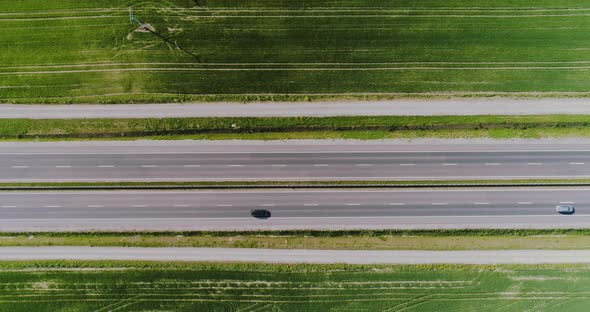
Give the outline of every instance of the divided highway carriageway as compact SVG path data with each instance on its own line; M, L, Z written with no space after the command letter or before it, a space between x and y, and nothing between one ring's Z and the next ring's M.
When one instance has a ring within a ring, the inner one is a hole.
M333 180L494 179L551 178L575 178L590 177L590 144L397 144L383 143L339 144L323 142L300 144L286 142L266 143L198 143L170 142L104 142L34 143L0 143L0 182L63 181L176 181Z
M5 231L127 230L200 230L297 229L376 228L498 227L566 227L588 226L590 222L590 188L565 189L561 188L530 188L500 189L379 189L363 190L341 189L260 190L144 191L0 192L0 227ZM554 211L557 204L571 204L576 206L575 215L559 215ZM250 209L268 209L273 213L270 219L257 219L250 216Z

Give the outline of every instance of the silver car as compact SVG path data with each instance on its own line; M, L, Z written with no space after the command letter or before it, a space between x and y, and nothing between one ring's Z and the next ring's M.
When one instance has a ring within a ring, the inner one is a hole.
M562 214L573 214L575 211L575 207L571 205L560 205L556 206L556 212Z

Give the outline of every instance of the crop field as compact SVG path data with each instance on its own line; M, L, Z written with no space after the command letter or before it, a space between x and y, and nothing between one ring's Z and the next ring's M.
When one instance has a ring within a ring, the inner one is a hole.
M214 264L126 262L0 262L0 311L260 311L521 311L586 311L590 300L590 266L389 266L297 265Z
M450 0L446 1L380 0L170 0L166 1L112 0L81 1L71 0L0 0L0 102L30 103L125 102L150 102L200 100L313 99L320 97L379 97L434 94L470 95L475 94L590 95L590 3L579 0ZM134 6L135 16L170 42L148 32L136 32L138 24L129 23L129 6Z

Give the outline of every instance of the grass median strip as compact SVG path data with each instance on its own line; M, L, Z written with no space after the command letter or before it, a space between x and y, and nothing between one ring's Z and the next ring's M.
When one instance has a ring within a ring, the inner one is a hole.
M137 247L213 247L246 248L297 249L385 250L485 250L508 249L590 249L590 230L431 230L335 231L287 231L265 232L139 232L117 233L107 232L71 233L0 233L0 246L102 246Z
M0 140L74 140L97 139L260 139L266 140L304 138L340 138L365 139L438 137L449 138L461 137L520 138L576 136L581 137L590 137L590 115L557 115L511 116L493 115L495 116L353 116L331 117L249 117L233 118L229 117L211 118L105 119L0 119Z
M356 187L354 188L393 187L468 187L472 186L483 187L489 186L493 187L504 186L508 187L515 186L544 186L548 185L563 186L581 186L590 185L590 179L522 179L518 180L410 180L388 181L209 181L163 182L30 182L0 183L0 190L23 189L128 189L196 189L219 188L305 188L309 187L316 188L320 187L333 188Z
M148 310L181 311L355 311L363 310L378 311L468 311L483 310L514 311L537 310L556 306L565 311L586 311L590 299L580 295L587 292L590 281L590 268L586 265L501 265L497 266L465 265L304 265L181 263L170 263L127 261L25 261L21 262L0 262L0 310L11 311L140 311Z

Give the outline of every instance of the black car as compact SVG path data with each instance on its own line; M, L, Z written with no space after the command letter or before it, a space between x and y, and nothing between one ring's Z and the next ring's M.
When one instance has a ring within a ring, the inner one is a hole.
M556 212L562 214L573 214L575 211L575 209L573 205L560 205L556 206Z
M255 209L251 210L251 215L256 218L261 219L266 219L271 217L271 213L269 210L259 209Z

